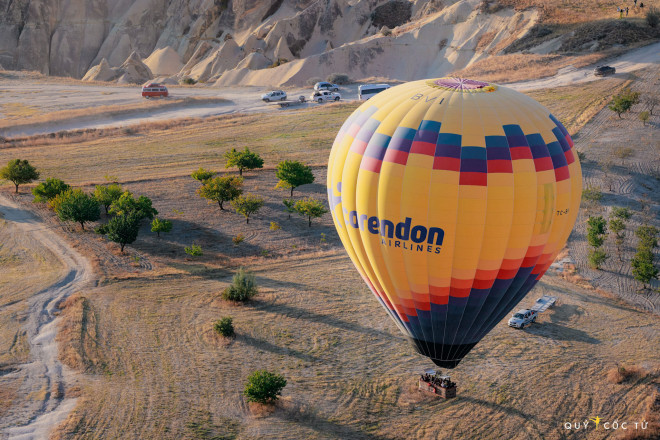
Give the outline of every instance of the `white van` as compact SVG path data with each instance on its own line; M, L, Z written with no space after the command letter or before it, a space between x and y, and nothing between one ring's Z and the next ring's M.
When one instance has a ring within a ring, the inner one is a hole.
M365 85L360 85L358 88L358 96L359 100L366 100L378 93L390 88L391 86L388 84L369 84Z

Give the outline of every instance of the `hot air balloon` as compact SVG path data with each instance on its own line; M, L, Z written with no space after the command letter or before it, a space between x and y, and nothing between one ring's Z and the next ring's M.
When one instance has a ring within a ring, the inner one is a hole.
M418 351L443 368L453 368L536 285L565 244L575 222L581 198L581 168L568 131L548 110L530 97L505 87L475 80L447 77L438 79L409 82L379 93L360 106L344 123L335 140L329 158L327 189L333 220L348 255L374 295Z

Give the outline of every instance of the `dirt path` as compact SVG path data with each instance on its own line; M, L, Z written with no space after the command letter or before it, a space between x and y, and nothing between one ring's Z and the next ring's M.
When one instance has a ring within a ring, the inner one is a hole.
M29 315L25 323L30 349L30 362L20 365L18 369L10 374L22 377L22 383L18 392L20 398L16 400L19 404L11 408L0 426L9 426L4 431L0 431L0 438L15 439L46 439L53 428L65 419L76 403L76 399L65 396L67 391L75 381L75 373L60 363L55 339L57 327L57 321L55 313L58 303L69 295L91 284L93 279L93 273L89 262L57 235L48 231L42 221L7 198L0 195L0 209L5 221L12 222L23 234L37 240L58 256L65 268L62 277L52 285L34 295L29 301Z
M554 88L579 83L591 81L597 79L593 74L594 65L578 69L571 66L560 70L558 74L551 77L514 83L506 84L507 87L520 91ZM650 67L657 68L660 63L660 43L655 43L629 52L616 58L600 62L601 65L609 65L616 68L616 75L627 73Z

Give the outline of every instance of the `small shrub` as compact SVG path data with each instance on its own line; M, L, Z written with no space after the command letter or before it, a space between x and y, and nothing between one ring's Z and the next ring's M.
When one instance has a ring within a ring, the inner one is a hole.
M157 237L160 237L160 232L170 232L172 229L172 222L169 220L163 220L158 218L154 218L151 225L151 231L157 233Z
M590 266L594 269L599 269L605 262L609 257L606 253L602 248L603 247L599 247L591 250L588 255L588 262Z
M187 254L194 257L201 256L203 255L203 252L201 246L193 244L189 247L185 247L184 250Z
M244 196L240 195L230 202L232 206L236 211L236 212L243 215L246 219L246 224L249 224L250 215L257 213L261 208L264 204L264 200L260 197L252 194L248 194Z
M265 249L261 251L261 256L264 257L268 257L270 254L268 250Z
M621 159L623 166L625 163L625 159L626 159L633 156L635 152L634 148L628 147L618 147L613 150L613 152L614 156Z
M582 195L582 199L586 201L597 203L598 201L599 203L602 198L602 193L599 188L597 188L592 186L588 186L587 188L583 190Z
M327 242L326 235L325 233L321 233L320 243L321 241L321 243L325 243Z
M288 62L289 60L285 58L278 58L277 60L273 62L270 66L267 67L271 68L274 68L284 64Z
M224 317L214 323L214 330L219 334L225 337L231 337L235 335L235 329L234 331L233 321L232 317Z
M250 299L258 293L255 276L249 271L241 267L232 279L232 284L225 289L222 294L223 299L227 300L244 302Z
M34 203L47 203L58 195L70 189L70 186L60 179L54 178L47 178L45 182L42 182L32 189L32 193L34 196Z
M311 87L313 87L316 83L321 82L322 82L322 79L319 77L310 77L306 82L307 85Z
M643 122L644 126L646 125L650 118L650 114L649 111L643 111L639 113L638 118Z
M287 383L286 379L281 375L263 370L257 370L248 376L243 393L246 397L248 401L266 404L275 402L281 394L281 392Z
M581 151L577 151L577 155L580 162L584 161L586 159L586 155L585 153Z
M193 85L197 83L198 82L194 79L189 77L187 77L183 79L182 78L181 83L184 84L189 85Z
M270 222L270 227L268 228L272 231L280 230L281 228L281 226L276 222Z
M632 215L631 211L627 208L621 207L613 207L612 210L611 215L614 217L624 220L629 220Z
M380 34L384 36L390 36L392 35L392 31L386 26L383 26L380 31Z
M339 73L333 73L329 75L328 75L326 79L326 81L334 84L341 85L346 85L350 83L350 79L348 75Z
M198 170L194 171L191 175L192 178L199 181L203 183L208 180L212 178L215 174L218 174L216 172L211 170L207 170L201 167Z
M660 10L653 6L648 9L648 10L646 14L646 21L650 28L656 28L660 22Z
M616 113L620 119L622 114L627 112L631 109L633 105L638 103L640 98L640 93L631 91L630 88L626 88L618 94L613 97L611 102L608 104L608 108Z
M641 368L637 366L633 366L629 367L620 366L615 368L610 369L607 373L607 379L610 383L619 384L632 381L640 378L646 375L645 371Z
M232 240L235 245L238 245L245 240L245 238L244 234L240 233L234 237L233 238Z

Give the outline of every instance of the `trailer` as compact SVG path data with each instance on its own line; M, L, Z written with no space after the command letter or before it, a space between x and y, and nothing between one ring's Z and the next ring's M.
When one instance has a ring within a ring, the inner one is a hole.
M536 313L541 313L554 306L557 300L556 296L543 295L542 297L538 299L534 305L529 309L538 312Z
M274 103L278 105L282 108L290 107L294 106L298 106L306 103L306 99L303 95L299 96L297 100L286 100Z

